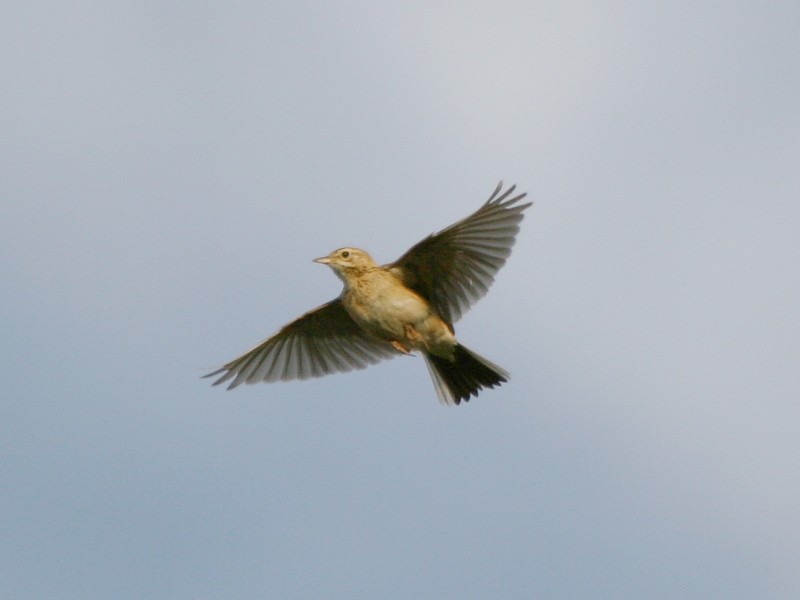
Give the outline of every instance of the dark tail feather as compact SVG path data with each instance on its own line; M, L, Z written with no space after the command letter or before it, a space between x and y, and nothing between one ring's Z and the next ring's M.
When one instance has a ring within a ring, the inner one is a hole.
M426 353L425 358L439 399L443 404L458 405L463 400L468 401L471 396L478 396L478 391L485 387L491 388L508 381L510 375L503 369L459 344L455 348L453 361Z

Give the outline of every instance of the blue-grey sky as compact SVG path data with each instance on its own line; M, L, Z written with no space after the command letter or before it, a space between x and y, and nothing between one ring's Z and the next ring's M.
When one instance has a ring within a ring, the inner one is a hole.
M5 599L420 598L794 599L800 594L800 227L800 40L797 2L416 2L394 3L244 2L5 2L0 9L0 158L0 298L3 369L0 470L0 597ZM532 201L513 254L490 292L456 327L462 342L511 371L512 382L454 409L440 406L421 358L398 358L359 372L303 382L245 386L228 393L198 377L254 345L289 320L339 293L338 279L310 260L343 245L361 246L386 263L424 236L476 210L501 178L527 191Z

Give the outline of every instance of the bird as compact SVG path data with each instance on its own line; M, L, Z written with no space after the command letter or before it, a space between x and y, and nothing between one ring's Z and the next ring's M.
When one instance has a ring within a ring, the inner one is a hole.
M439 401L446 405L457 405L477 396L480 390L497 386L510 380L509 372L467 348L456 339L454 325L471 305L486 294L496 274L509 257L525 211L532 203L520 203L527 193L515 193L515 184L504 190L502 180L486 202L472 214L448 227L423 239L392 263L379 266L365 250L344 246L313 262L329 266L344 285L338 297L302 315L256 346L205 377L219 376L212 385L229 382L228 390L246 384L313 378L363 368L389 358L418 352L424 357Z

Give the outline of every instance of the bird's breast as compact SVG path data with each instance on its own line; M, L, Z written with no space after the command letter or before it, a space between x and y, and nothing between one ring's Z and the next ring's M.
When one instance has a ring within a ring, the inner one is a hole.
M422 350L441 345L444 341L447 346L454 345L455 341L449 329L424 298L405 286L388 273L382 273L380 277L369 278L350 286L343 296L343 305L355 322L363 329L374 335L388 340L401 342L407 347Z
M393 331L397 329L402 330L404 324L414 322L425 318L431 311L430 307L427 302L414 292L398 283L387 282L381 279L371 281L361 282L347 290L343 303L353 319L365 329L381 328Z

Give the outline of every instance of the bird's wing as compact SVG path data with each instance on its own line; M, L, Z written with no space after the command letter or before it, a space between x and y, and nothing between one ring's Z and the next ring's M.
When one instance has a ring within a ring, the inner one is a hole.
M213 384L217 385L232 379L227 389L231 389L242 383L251 383L311 378L362 368L399 354L389 343L369 335L356 325L341 304L338 298L307 313L285 326L277 333L249 351L220 368L204 377L211 377L222 374Z
M440 315L450 323L457 321L472 304L485 295L499 269L504 265L514 243L524 211L531 203L515 204L527 195L523 193L514 196L515 186L510 187L501 194L502 186L501 181L488 201L473 214L443 230L429 236L414 246L395 262L386 266L408 286L430 302Z

